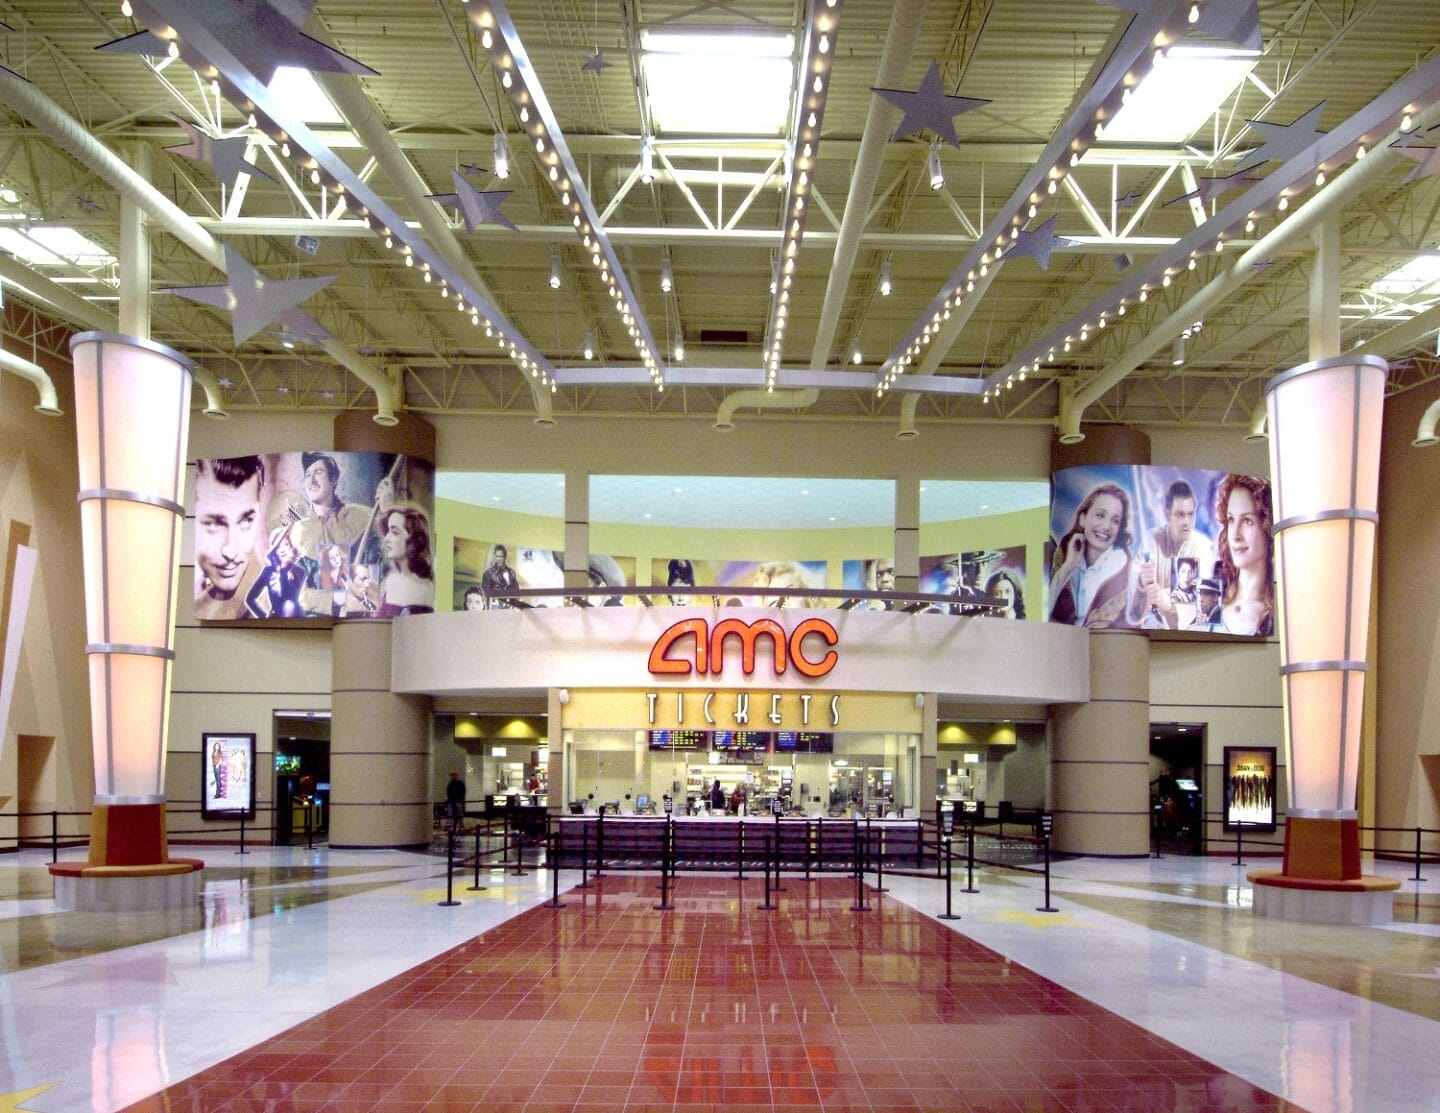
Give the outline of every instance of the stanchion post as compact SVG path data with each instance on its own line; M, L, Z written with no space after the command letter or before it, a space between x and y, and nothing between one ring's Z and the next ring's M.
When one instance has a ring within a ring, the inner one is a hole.
M737 836L737 871L736 880L745 881L745 855L746 847L744 814L737 814L738 831Z
M588 869L589 839L589 822L582 817L578 824L581 830L581 856L582 880L577 887L582 889L591 888Z
M962 917L953 913L952 901L953 877L953 838L954 814L941 815L937 809L937 834L940 839L943 850L943 863L946 900L944 913L937 918L944 920L957 920ZM941 856L937 853L937 864Z
M313 804L307 803L304 810L305 822L305 832L307 845L307 849L313 849L313 829L312 814Z
M885 847L885 827L880 828L877 839L871 826L870 817L866 818L866 833L867 855L873 845L875 857L875 866L876 878L875 889L877 893L883 893L889 891L883 884L883 863Z
M52 809L51 816L51 834L52 864L58 863L58 811ZM1417 880L1418 874L1419 832L1417 828Z
M240 816L240 846L237 855L244 855L248 854L245 844L245 816L243 811Z
M961 891L969 894L978 893L974 885L975 837L975 827L973 817L967 813L966 824L967 856L967 876L966 887Z
M772 866L771 856L772 845L767 845L764 852L764 902L756 907L761 910L773 910L778 906L771 900ZM767 844L772 841L767 835ZM775 834L778 836L778 826Z
M1236 859L1234 864L1237 868L1243 866L1242 855L1242 842L1244 821L1236 819Z
M480 824L478 822L474 830L474 872L472 885L468 887L468 891L476 892L481 891L486 891L488 887L480 884L481 836Z
M780 866L781 858L781 822L783 806L778 796L772 806L775 824L773 847L773 871L774 889L777 893L782 890Z
M1421 882L1425 880L1420 874L1422 853L1422 828L1417 826L1415 830L1415 849L1414 854L1415 874L1412 880L1417 882Z
M559 859L560 831L558 823L553 833L547 829L547 861L550 866L552 874L552 898L547 907L552 908L562 908L566 905L559 900L559 881L560 863Z
M855 899L851 906L851 911L867 911L871 908L865 901L863 876L864 872L864 857L859 820L852 820L852 850L855 884Z
M1041 829L1044 860L1044 905L1036 911L1054 913L1060 911L1051 905L1050 890L1051 881L1050 864L1050 839L1053 828L1053 814L1047 811L1041 813Z
M604 811L602 805L602 810L598 813L596 821L596 858L593 873L594 878L598 881L602 874L603 866L604 840Z
M662 873L661 900L659 904L652 906L656 910L671 910L674 906L670 899L670 876L672 852L673 815L667 814L665 822L666 828L663 836L661 869Z
M438 902L438 906L445 907L457 906L461 903L453 898L453 869L455 846L455 833L453 827L447 831L447 859L446 882L446 900Z

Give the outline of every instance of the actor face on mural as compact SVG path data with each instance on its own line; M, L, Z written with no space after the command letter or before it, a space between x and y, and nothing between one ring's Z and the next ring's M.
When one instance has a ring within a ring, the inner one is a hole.
M261 494L264 478L263 464L258 455L224 460L201 461L197 463L195 560L202 576L196 600L199 617L226 617L213 609L236 598L255 558L257 533L261 515ZM231 617L237 617L243 610L243 595L239 595L240 602Z

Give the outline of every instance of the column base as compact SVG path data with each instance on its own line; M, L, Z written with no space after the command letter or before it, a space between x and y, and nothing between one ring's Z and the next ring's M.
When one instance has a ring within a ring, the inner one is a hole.
M1358 819L1287 817L1283 865L1281 871L1252 871L1246 877L1255 885L1253 910L1257 915L1292 921L1331 924L1379 924L1393 921L1393 892L1399 888L1399 880L1361 875Z
M55 880L55 902L61 910L128 911L189 906L197 900L203 859L170 858L166 839L165 804L97 804L93 806L91 836L87 863L58 863L47 867Z
M1393 893L1401 887L1398 880L1369 876L1343 881L1324 881L1292 878L1275 871L1252 871L1246 877L1255 885L1253 910L1256 915L1295 922L1344 925L1386 924L1393 921Z

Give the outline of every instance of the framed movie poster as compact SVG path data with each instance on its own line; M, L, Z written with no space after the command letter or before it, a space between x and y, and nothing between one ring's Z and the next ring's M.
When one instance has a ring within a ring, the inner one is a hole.
M255 778L256 736L252 734L204 733L202 737L201 771L202 781L202 818L254 818L256 806L256 782Z
M1235 831L1241 822L1248 829L1274 831L1276 827L1276 747L1224 747L1224 831Z

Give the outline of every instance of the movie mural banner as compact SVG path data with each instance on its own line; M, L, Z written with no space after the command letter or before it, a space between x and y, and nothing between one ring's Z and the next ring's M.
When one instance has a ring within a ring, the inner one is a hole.
M434 611L434 466L427 461L388 452L279 452L196 462L194 545L194 618L204 621L292 619L381 618Z
M1275 580L1271 489L1267 478L1205 469L1156 466L1095 465L1062 470L1053 476L1048 564L1047 618L1077 626L1174 630L1267 638L1274 632Z
M932 605L927 612L1018 619L1026 618L1025 580L1026 574L1026 549L1022 546L921 556L919 562L919 591L957 597L954 603Z
M807 595L779 595L768 589L782 588L800 592L825 590L827 582L827 562L782 560L746 561L704 560L675 557L653 559L651 570L651 584L662 591L650 597L655 605L736 606L819 609L834 608L837 604L836 599ZM697 585L720 590L697 595L690 590Z
M510 608L558 607L569 604L589 606L640 605L639 597L634 595L553 596L521 600L508 598L509 593L523 589L561 588L565 586L563 552L549 549L509 543L456 538L454 542L453 604L454 610L480 610ZM588 568L590 587L597 588L634 586L637 558L590 554Z

